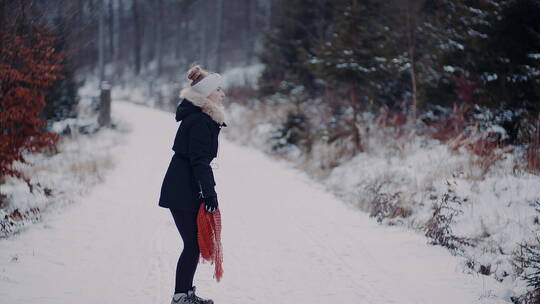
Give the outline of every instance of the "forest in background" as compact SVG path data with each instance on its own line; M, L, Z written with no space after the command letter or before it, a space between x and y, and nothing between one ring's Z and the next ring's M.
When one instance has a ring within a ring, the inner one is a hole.
M417 132L428 133L438 139L446 141L461 136L469 136L474 132L492 132L478 147L480 153L487 153L494 148L509 144L528 145L530 169L537 172L540 168L539 149L540 115L540 2L535 0L450 0L426 1L422 0L370 1L351 0L323 1L291 0L278 2L270 21L270 29L265 36L261 61L265 67L259 80L258 97L269 97L277 94L296 96L297 109L284 124L283 134L289 134L286 143L299 144L307 153L314 137L332 141L344 138L354 143L351 155L363 150L361 113L384 113L387 123L405 126ZM327 124L309 130L306 114L311 107L326 108ZM319 104L314 104L313 99L320 96ZM299 131L288 132L293 127Z
M78 105L81 98L78 91L90 78L97 77L100 89L103 82L112 87L134 85L136 80L152 85L159 82L182 82L185 69L195 63L202 64L207 68L218 71L234 66L251 64L256 59L255 52L260 42L261 33L267 26L272 5L270 1L240 0L217 1L165 0L146 1L140 0L53 0L49 1L31 0L0 0L0 34L2 41L0 48L0 118L2 146L0 146L0 184L8 176L24 179L32 190L30 179L11 166L16 162L25 163L24 153L49 151L59 139L55 132L51 132L55 122L76 118ZM96 110L101 106L97 96L92 96L92 105ZM79 126L83 133L96 131L97 127ZM171 103L177 102L173 96Z
M271 7L270 1L242 0L199 1L193 0L94 0L10 1L2 0L1 6L4 23L12 22L23 15L31 22L41 24L59 31L58 36L66 40L67 51L74 65L79 69L88 68L92 69L99 68L101 63L114 63L131 70L136 74L152 63L156 65L158 74L165 73L176 64L190 64L195 61L212 70L220 71L231 66L251 63L254 59L254 49L261 32L269 26L267 22ZM125 71L119 68L116 73Z
M316 136L328 140L348 140L354 145L349 155L362 151L360 112L385 113L394 124L412 126L415 131L431 130L438 139L447 140L467 131L493 130L492 125L500 126L502 131L490 139L498 144L538 144L540 101L540 27L536 17L540 13L539 2L535 0L431 0L360 1L356 0L294 0L290 1L236 0L197 1L193 0L92 0L12 1L2 0L0 4L0 26L9 34L15 26L19 31L33 23L48 28L55 38L55 50L63 55L61 80L46 93L45 120L58 120L75 115L73 108L78 98L76 90L90 74L114 86L141 80L152 87L155 82L181 82L185 67L197 63L217 72L258 62L265 66L253 96L261 98L280 94L299 107L285 123L284 134L288 134L286 125L304 124L302 134L286 140L287 144L301 142L305 153ZM327 125L322 128L311 128L300 108L311 107L315 96L322 96L320 108L327 110ZM530 154L531 169L538 170L540 163L533 148ZM231 100L244 98L231 91ZM150 88L150 95L162 94Z

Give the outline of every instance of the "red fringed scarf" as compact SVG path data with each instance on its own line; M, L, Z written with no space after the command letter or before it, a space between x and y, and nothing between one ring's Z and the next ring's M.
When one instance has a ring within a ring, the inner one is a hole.
M223 275L223 269L222 265L223 259L223 254L221 242L221 217L219 208L213 214L205 210L204 204L201 204L199 209L197 218L198 230L198 242L200 249L200 253L203 259L210 262L215 265L214 277L215 277L218 283Z

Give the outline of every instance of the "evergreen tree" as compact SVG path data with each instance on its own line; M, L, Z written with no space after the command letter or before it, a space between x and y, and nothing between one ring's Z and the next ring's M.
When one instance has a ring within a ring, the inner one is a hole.
M326 21L330 16L329 9L331 1L309 0L280 0L276 5L275 11L272 13L270 30L264 34L263 43L263 51L257 55L265 67L259 80L259 94L263 96L278 92L283 93L289 93L295 86L302 85L306 87L308 92L313 94L317 88L315 77L301 57L302 52L312 53L314 41L325 32Z
M58 77L50 88L48 88L45 96L46 104L42 114L47 121L57 121L69 118L73 118L77 116L76 107L79 99L77 91L79 85L75 80L75 70L70 56L66 52L68 48L66 42L69 33L67 30L68 26L65 19L59 17L55 19L54 34L56 38L54 41L54 47L56 51L62 53L63 58L60 64L62 67L62 77Z
M515 0L497 4L498 10L491 16L489 21L493 26L487 30L487 37L482 46L482 56L478 57L478 62L470 68L479 74L485 87L482 96L486 102L497 107L501 105L509 109L522 109L537 117L540 110L540 1L530 0Z
M438 12L451 12L450 14L438 13L438 19L432 18L433 28L437 28L440 48L444 53L438 65L434 67L440 71L441 76L428 93L430 100L437 104L450 104L457 101L464 102L457 93L459 87L456 78L474 83L479 88L475 90L473 103L485 105L499 112L496 122L501 124L506 129L511 141L515 141L523 117L528 117L532 120L536 118L540 112L540 54L540 22L538 18L540 14L540 2L533 0L505 0L501 1L483 0L470 1L462 0L440 0L434 8Z
M387 29L381 21L383 2L375 1L341 0L333 2L332 21L331 31L326 40L322 40L312 55L306 54L309 69L322 80L330 95L341 97L344 102L336 104L340 107L344 107L351 110L349 117L344 117L347 123L345 128L349 129L357 150L362 150L358 120L359 111L368 109L367 105L372 104L378 99L379 93L383 92L385 87L381 85L389 77L386 58L388 38L386 34ZM333 132L343 131L338 129Z
M272 144L272 149L277 152L285 152L290 150L292 145L302 149L309 150L311 144L309 141L309 136L308 121L305 115L295 111L289 112L285 120L274 132L270 140Z
M364 103L373 103L378 91L382 89L379 84L390 76L386 65L388 53L388 39L387 30L382 22L382 3L378 1L339 0L333 2L333 21L328 39L321 41L311 56L307 55L310 70L323 80L326 85L336 88L344 88L347 95L352 94L357 95L354 104L362 98Z

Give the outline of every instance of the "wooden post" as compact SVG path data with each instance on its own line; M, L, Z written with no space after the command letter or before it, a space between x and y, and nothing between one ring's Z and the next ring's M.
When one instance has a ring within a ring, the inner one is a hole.
M111 86L106 82L101 83L100 104L98 120L98 125L108 127L111 125Z

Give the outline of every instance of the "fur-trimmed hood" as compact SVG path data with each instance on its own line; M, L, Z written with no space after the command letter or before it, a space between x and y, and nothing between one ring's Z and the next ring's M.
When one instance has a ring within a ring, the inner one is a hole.
M210 116L213 120L219 124L223 124L227 118L224 106L221 104L214 102L208 98L195 91L191 88L183 88L180 93L180 98L184 98L189 100L196 106L200 107L202 111Z

